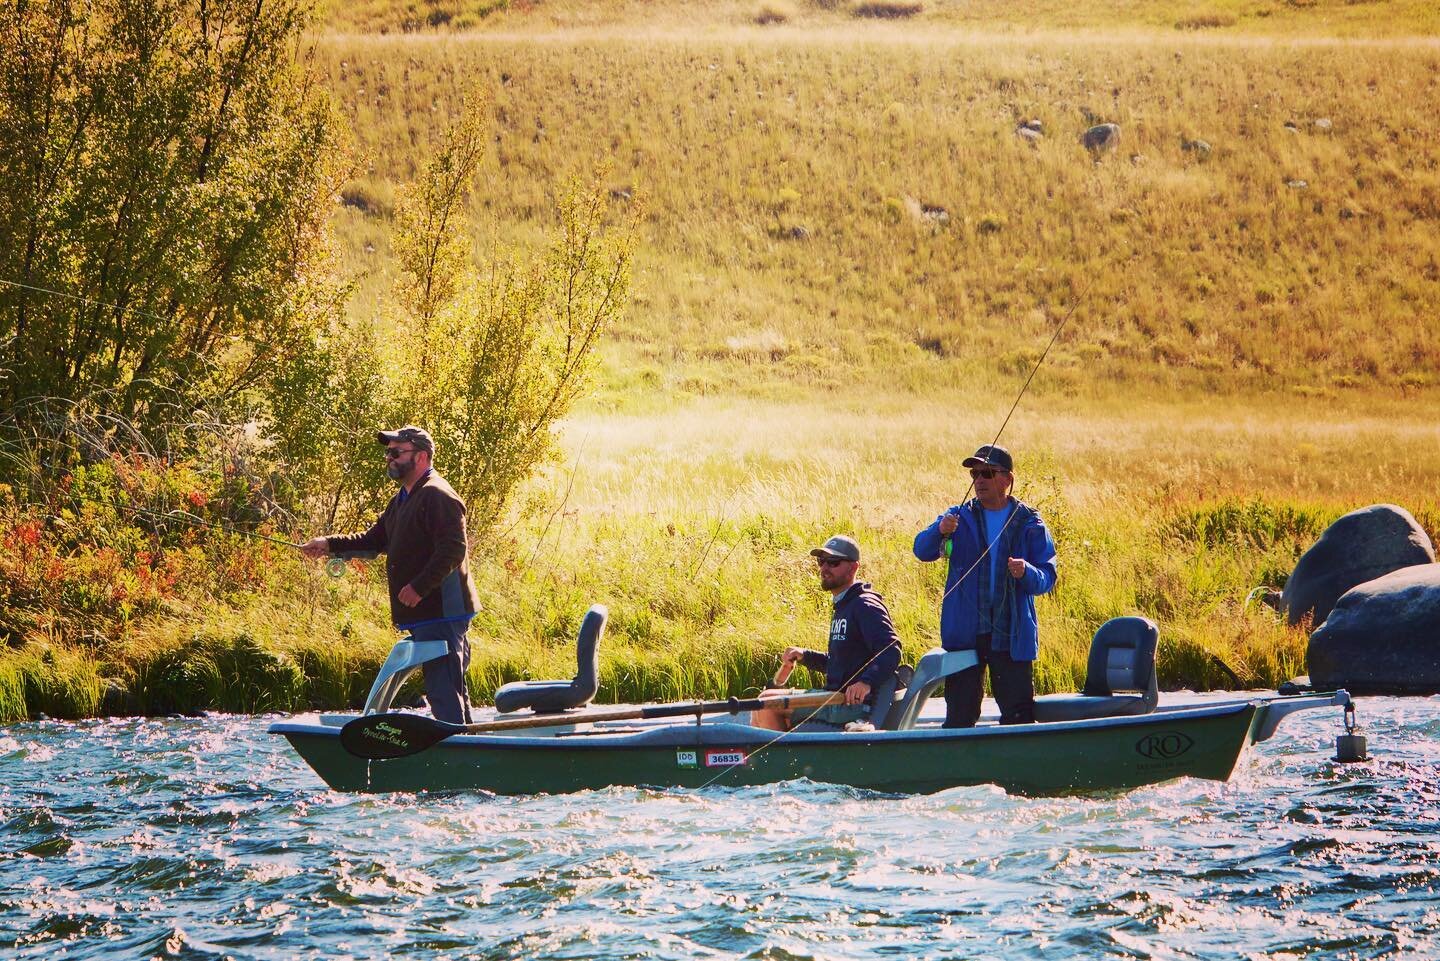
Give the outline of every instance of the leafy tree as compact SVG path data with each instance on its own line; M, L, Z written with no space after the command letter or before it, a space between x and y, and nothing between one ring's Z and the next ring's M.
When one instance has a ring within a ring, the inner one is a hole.
M276 357L305 344L334 299L311 279L334 181L334 116L298 54L307 13L298 0L17 0L0 8L0 285L0 403L13 410L27 397L83 398L102 391L113 397L116 413L143 425L195 407L220 407L267 378Z
M598 176L592 184L573 179L562 186L556 202L557 229L546 250L534 256L503 252L477 270L471 266L468 209L473 182L483 157L488 127L483 100L471 96L459 121L448 131L418 179L400 194L394 247L402 269L400 334L395 358L385 364L399 408L398 418L425 425L437 439L439 467L468 504L472 531L482 533L503 515L517 487L554 453L553 428L582 393L595 358L594 346L626 305L636 222L611 225L607 195Z

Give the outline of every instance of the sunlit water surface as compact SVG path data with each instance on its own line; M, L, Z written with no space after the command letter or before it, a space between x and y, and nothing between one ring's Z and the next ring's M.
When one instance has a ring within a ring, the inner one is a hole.
M17 724L0 733L0 956L59 958L731 958L1440 958L1440 699L1372 699L1359 702L1374 759L1350 767L1331 763L1339 711L1303 711L1249 757L1232 783L1183 781L1113 796L1029 800L984 787L897 798L801 781L757 789L711 788L699 793L620 789L557 797L506 798L472 795L363 797L330 793L261 718Z

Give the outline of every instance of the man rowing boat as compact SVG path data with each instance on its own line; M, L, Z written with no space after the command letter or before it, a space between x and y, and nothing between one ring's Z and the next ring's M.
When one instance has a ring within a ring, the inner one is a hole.
M843 703L793 711L769 708L752 713L753 725L779 731L794 729L813 731L841 731L848 723L865 720L873 707L875 691L896 673L900 658L900 643L884 601L867 583L855 581L861 552L854 538L838 534L810 552L817 562L821 587L833 594L832 616L827 653L794 647L785 649L776 683L783 684L797 663L826 674L825 690L843 692ZM772 688L761 694L762 698L794 694L790 689Z

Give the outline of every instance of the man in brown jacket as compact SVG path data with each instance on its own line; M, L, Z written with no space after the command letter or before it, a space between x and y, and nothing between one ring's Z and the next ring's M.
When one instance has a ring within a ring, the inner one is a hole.
M397 628L409 632L413 640L446 640L449 654L422 664L427 698L435 718L454 723L470 723L470 711L465 676L469 661L468 624L478 606L469 575L464 503L448 483L431 468L436 446L425 429L409 425L395 430L377 432L377 441L385 447L388 477L402 485L378 520L364 533L345 536L334 535L310 539L301 548L307 557L387 555L386 568L392 619Z

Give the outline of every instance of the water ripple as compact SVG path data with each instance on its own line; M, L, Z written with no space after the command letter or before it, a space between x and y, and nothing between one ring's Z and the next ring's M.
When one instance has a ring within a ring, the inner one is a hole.
M1026 800L984 786L903 798L805 782L693 792L613 788L565 797L507 798L471 795L361 797L329 793L258 718L17 724L0 736L0 952L21 958L181 957L186 958L748 958L787 961L852 958L1426 958L1440 955L1440 757L1440 701L1377 699L1360 704L1375 759L1355 766L1331 763L1334 718L1299 714L1227 784L1181 781L1111 796Z

